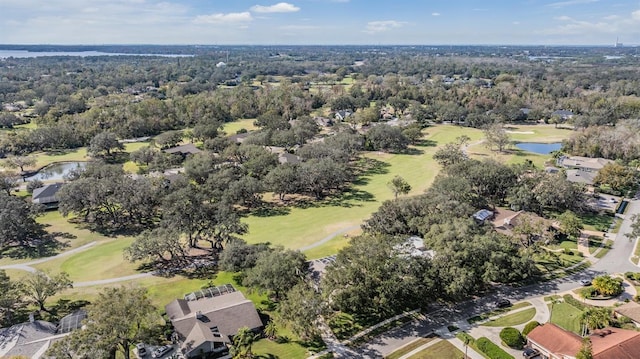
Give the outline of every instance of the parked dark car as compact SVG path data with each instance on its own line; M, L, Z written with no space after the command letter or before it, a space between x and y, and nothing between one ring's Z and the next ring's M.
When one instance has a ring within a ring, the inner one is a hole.
M500 299L495 302L495 306L498 308L504 308L509 307L511 306L511 302L507 299L501 298L503 299Z
M525 348L522 354L524 358L534 358L540 354L540 353L537 349L531 348Z
M155 358L159 358L163 356L172 350L174 348L171 346L165 345L157 348L152 352L152 357Z
M138 357L142 358L143 357L147 355L147 351L145 346L144 343L140 343L136 344L136 349Z

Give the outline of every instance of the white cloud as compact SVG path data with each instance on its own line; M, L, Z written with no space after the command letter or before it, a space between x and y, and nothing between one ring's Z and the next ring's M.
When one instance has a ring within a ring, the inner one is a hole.
M202 15L198 16L194 19L194 23L199 24L214 24L235 23L239 23L248 22L253 20L252 16L250 12L242 12L238 13L229 13L225 14L223 13L219 13L207 15Z
M300 10L300 8L290 3L282 2L269 6L255 5L250 8L251 11L259 13L285 13L296 12Z
M616 15L611 15L603 17L604 20L615 20L620 18L620 16Z
M521 23L518 21L513 21L512 24L514 25L518 25Z
M321 28L319 26L311 25L284 25L279 27L279 29L288 31L307 30L313 30Z
M407 22L403 22L394 20L385 20L383 21L374 21L368 22L364 32L372 34L387 31L391 29L403 27Z
M442 15L438 12L434 12L430 15L435 16L439 16Z
M569 6L586 4L598 2L600 0L567 0L569 1L564 1L552 3L546 5L547 7L558 8Z

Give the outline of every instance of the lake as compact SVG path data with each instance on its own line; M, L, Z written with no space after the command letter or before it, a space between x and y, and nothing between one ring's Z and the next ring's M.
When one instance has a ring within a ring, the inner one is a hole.
M0 59L13 58L32 58L50 56L73 56L78 57L101 56L148 56L171 57L192 57L195 55L183 54L135 54L115 53L111 53L95 51L62 52L34 52L23 50L0 50Z
M58 181L63 180L65 175L71 171L78 168L82 169L86 166L86 162L57 162L59 163L54 163L43 168L37 173L32 175L25 178L26 181L40 180L41 181Z
M551 152L560 150L562 146L562 143L541 143L525 142L521 142L514 145L519 149L524 151L536 153L541 154L550 154Z

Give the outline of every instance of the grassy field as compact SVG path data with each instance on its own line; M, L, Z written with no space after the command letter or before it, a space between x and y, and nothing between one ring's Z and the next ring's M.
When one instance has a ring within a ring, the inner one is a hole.
M580 320L582 313L581 311L568 303L560 302L553 305L551 316L551 322L567 330L571 331L575 333L580 333Z
M244 119L238 120L233 122L225 123L222 130L228 135L232 135L236 134L238 130L242 129L246 129L247 131L251 131L259 128L253 124L257 120L253 118L251 119Z
M520 302L515 304L510 307L496 309L492 311L483 313L479 315L471 317L467 321L471 324L484 320L497 315L509 312L514 310L531 306L531 303L527 302Z
M464 357L464 353L458 349L452 344L447 341L442 341L436 343L422 351L409 357L409 359L458 359Z
M36 265L34 267L41 270L55 271L58 270L67 272L73 281L78 282L97 280L119 277L136 274L138 265L125 260L123 256L123 249L131 244L134 238L126 237L115 239L102 242L84 251L68 256L63 257Z
M405 355L421 346L426 344L436 339L435 337L428 337L426 338L420 338L408 344L385 357L385 359L397 359Z
M495 320L493 320L483 324L484 326L495 327L503 327L514 326L518 325L523 324L529 321L535 316L536 312L536 308L529 308L522 311L507 315Z

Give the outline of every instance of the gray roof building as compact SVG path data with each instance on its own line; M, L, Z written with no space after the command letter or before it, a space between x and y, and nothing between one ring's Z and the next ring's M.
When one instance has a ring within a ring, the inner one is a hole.
M225 291L201 291L184 297L189 299L177 299L165 306L166 313L181 341L181 351L188 357L195 357L204 353L213 353L223 351L227 349L226 345L237 332L241 328L245 326L252 330L259 330L263 325L253 303L240 292L227 290L229 286L223 286Z
M0 358L21 356L31 358L38 358L42 357L51 344L56 338L56 334L57 328L55 324L44 321L34 320L36 321L18 324L8 328L0 329Z
M62 183L52 183L39 188L35 189L32 194L32 202L44 205L48 208L58 208L59 197L58 199L57 194L64 184Z
M171 154L179 154L183 156L186 156L190 154L195 154L200 153L203 151L199 149L193 144L191 143L183 145L174 147L163 150L163 152Z

